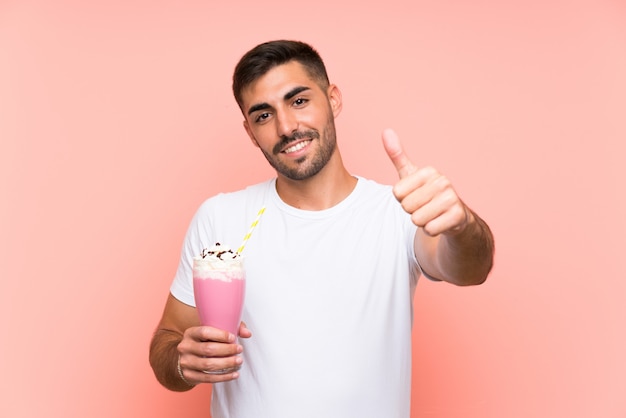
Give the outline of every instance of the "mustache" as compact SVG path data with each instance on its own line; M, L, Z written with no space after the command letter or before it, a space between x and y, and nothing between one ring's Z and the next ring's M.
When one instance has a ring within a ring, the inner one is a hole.
M297 131L290 135L282 135L279 143L274 146L273 151L275 155L281 152L281 150L291 143L301 139L319 139L320 135L318 131L314 130L308 130L306 131Z

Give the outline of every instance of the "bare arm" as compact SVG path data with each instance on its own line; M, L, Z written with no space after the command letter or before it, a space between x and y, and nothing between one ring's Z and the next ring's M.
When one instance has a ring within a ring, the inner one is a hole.
M483 283L486 279L493 266L494 242L490 227L476 214L467 208L468 220L461 231L433 236L428 235L421 227L415 234L415 248L416 256L425 274L433 278L440 279L458 285L475 285Z
M163 315L151 341L149 358L151 366L158 381L165 387L174 391L186 391L200 383L214 383L236 379L238 375L237 370L243 361L239 355L244 350L236 341L235 336L225 331L200 325L196 309L179 301L170 294L167 300ZM225 374L209 374L205 372L231 368L236 371ZM250 337L250 333L243 323L240 328L240 336L244 338Z
M488 226L483 220L461 201L449 180L432 167L417 168L404 153L397 135L392 130L386 130L383 134L383 142L387 153L398 171L400 179L393 188L393 192L405 211L411 215L412 222L419 227L415 236L415 254L424 272L431 277L459 285L472 285L484 283L492 267L494 251L494 242L492 234Z

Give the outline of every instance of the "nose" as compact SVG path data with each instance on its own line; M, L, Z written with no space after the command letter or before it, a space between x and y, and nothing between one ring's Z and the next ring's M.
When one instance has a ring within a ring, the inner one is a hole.
M291 112L287 110L281 111L276 111L277 133L279 137L285 136L289 136L296 132L298 128L298 122L296 116Z

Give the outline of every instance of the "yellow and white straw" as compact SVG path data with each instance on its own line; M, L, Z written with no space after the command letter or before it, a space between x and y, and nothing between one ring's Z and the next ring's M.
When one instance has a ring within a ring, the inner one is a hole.
M258 212L256 218L252 224L251 224L250 228L245 236L241 245L237 250L237 254L241 254L246 244L255 228L258 224L261 216L265 211L265 207L262 207Z

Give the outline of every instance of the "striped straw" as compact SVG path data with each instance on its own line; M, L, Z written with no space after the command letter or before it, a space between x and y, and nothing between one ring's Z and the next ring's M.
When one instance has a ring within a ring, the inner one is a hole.
M258 212L256 218L252 224L251 224L250 228L245 236L241 245L237 250L237 254L241 254L254 229L257 225L261 216L264 212L266 207L262 207Z

